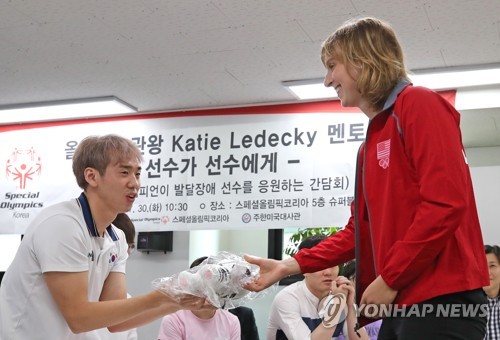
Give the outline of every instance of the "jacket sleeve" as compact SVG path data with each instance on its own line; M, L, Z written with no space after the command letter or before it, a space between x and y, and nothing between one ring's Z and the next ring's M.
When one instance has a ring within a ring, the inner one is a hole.
M423 88L414 88L408 94L402 93L396 102L395 111L399 118L406 155L414 168L414 174L419 190L419 202L416 208L414 217L404 237L393 245L387 253L382 267L379 271L385 282L391 287L398 290L409 284L431 266L464 219L467 207L471 180L462 144L459 126L459 114L452 106L436 93Z
M324 240L314 247L309 249L303 249L296 254L294 258L299 264L302 273L310 273L339 265L353 259L355 255L354 250L355 239L353 209L355 203L351 203L351 216L345 228Z

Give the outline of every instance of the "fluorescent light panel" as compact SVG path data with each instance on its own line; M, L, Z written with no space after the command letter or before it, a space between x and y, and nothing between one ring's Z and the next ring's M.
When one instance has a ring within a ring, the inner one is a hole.
M438 71L430 73L416 72L412 75L410 77L415 86L424 86L436 90L458 89L459 88L480 86L500 84L500 65L499 67L486 69L447 71Z
M282 83L285 87L295 95L299 100L318 99L338 99L337 95L334 89L330 87L325 87L323 83L323 79L311 79L307 80L287 81Z
M104 97L57 101L34 103L6 106L0 107L0 124L7 124L48 121L110 116L117 114L124 114L137 112L136 108L118 98L113 96Z
M496 65L490 67L479 69L479 68L467 70L453 69L434 70L430 72L419 71L415 71L414 74L410 74L410 78L414 85L419 86L424 86L436 90L443 90L500 84L500 66ZM323 85L323 79L309 79L311 80L289 81L283 82L283 85L289 89L297 98L301 100L324 99L328 98L333 99L338 99L336 92L333 88L328 88Z

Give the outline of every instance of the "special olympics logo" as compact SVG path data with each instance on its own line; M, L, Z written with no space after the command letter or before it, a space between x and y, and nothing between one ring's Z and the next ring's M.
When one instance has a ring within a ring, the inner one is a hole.
M32 147L30 150L19 150L16 148L12 153L6 163L6 175L7 179L17 182L19 189L25 189L28 180L38 179L40 176L42 167L41 158Z

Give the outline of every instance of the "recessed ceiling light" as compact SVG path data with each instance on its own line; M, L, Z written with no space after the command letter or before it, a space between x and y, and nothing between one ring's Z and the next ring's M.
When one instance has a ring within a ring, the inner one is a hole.
M107 97L89 98L70 100L53 101L23 104L4 106L0 106L0 124L8 124L62 120L109 116L113 115L133 113L138 112L136 108L116 97L112 96Z

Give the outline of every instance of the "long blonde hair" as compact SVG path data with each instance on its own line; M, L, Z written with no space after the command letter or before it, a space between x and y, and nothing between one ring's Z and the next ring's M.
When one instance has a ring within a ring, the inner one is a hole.
M408 75L404 60L404 53L394 31L390 25L376 18L367 17L346 22L333 33L321 45L321 58L324 64L328 58L332 58L344 64L348 71L357 68L360 72L357 81L358 89L363 97L375 108L381 109L391 91L400 78L408 79Z

